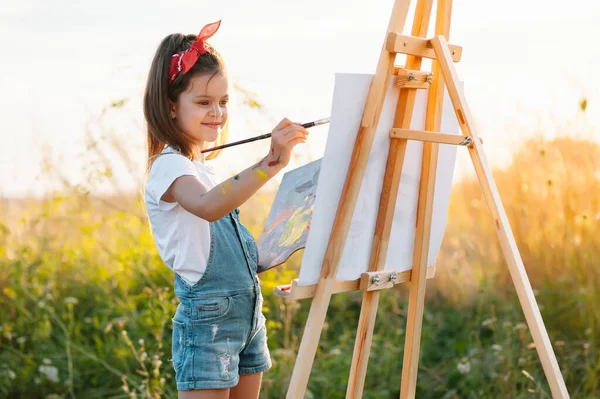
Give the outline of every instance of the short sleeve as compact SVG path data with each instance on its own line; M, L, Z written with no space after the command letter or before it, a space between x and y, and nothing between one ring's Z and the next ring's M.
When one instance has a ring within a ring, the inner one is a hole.
M169 210L175 207L178 203L162 201L161 198L177 178L186 175L198 176L198 172L196 166L187 158L178 154L165 154L157 158L154 162L151 168L146 185L146 192L155 202L160 210Z

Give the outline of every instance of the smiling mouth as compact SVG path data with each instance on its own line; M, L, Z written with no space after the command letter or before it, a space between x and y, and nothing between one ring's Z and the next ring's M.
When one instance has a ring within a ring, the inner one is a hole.
M217 128L221 126L221 123L202 123L202 125L212 128Z

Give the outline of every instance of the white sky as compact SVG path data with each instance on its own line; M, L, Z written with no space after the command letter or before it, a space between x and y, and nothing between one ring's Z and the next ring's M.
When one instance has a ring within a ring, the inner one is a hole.
M127 107L104 122L118 134L142 169L144 137L141 98L150 61L160 40L171 32L198 33L202 25L222 18L221 30L210 41L224 56L233 82L253 92L266 107L265 114L233 106L231 141L269 131L282 116L302 123L329 115L335 72L373 73L385 35L393 0L298 1L172 0L78 2L63 0L3 0L0 6L0 140L0 196L39 194L48 189L46 182L34 179L40 170L42 148L50 147L55 164L74 182L81 180L85 160L80 157L86 123L112 101L128 97ZM566 124L598 139L600 88L600 2L580 0L506 0L500 1L454 0L450 42L464 47L462 60L457 66L459 77L464 80L466 95L492 164L501 165L518 146L518 138L542 130L548 132ZM268 143L256 143L228 150L219 159L217 165L225 175L243 169L264 155ZM327 128L314 128L309 145L302 150L301 159L289 168L322 156ZM578 102L583 95L589 99L585 119L578 112Z

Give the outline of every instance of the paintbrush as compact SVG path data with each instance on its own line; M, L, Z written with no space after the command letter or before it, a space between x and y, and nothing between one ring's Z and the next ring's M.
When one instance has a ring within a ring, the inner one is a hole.
M226 148L263 139L271 137L272 133L269 133L234 142L211 148L200 151L204 153ZM330 117L325 118L303 124L301 126L305 128L309 128L320 125L325 124L330 122Z

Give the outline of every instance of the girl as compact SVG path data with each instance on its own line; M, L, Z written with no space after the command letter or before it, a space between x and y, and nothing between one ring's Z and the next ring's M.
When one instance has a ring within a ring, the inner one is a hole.
M262 297L257 275L258 250L251 234L240 221L238 207L288 164L292 150L299 143L305 142L308 132L301 126L284 119L273 129L270 152L256 164L219 184L211 167L207 165L201 150L220 138L218 145L226 139L225 126L228 119L228 78L223 61L217 51L205 42L218 30L220 22L206 25L198 35L172 34L163 39L157 50L150 69L144 99L144 113L147 124L148 156L145 202L153 235L161 258L174 272L174 290L180 302L173 317L172 358L180 398L258 398L262 374L272 366L266 340L265 318L262 314Z

